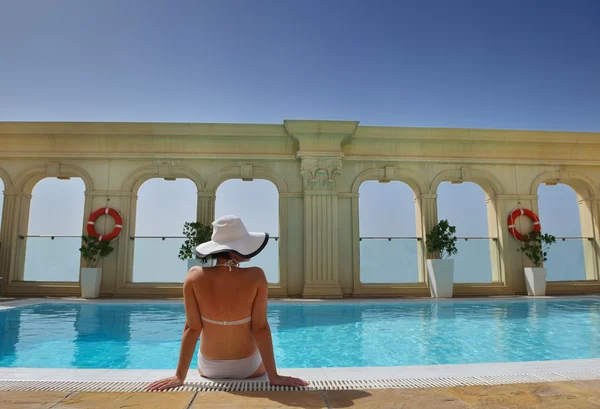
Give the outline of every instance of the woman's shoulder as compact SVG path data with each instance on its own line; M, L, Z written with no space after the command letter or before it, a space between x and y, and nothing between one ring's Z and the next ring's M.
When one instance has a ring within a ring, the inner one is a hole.
M262 281L266 279L266 276L262 268L254 266L252 267L247 267L243 269L248 275L251 279L253 281L261 282Z
M185 279L187 281L196 281L200 280L204 276L204 272L201 266L195 266L191 268L190 269Z

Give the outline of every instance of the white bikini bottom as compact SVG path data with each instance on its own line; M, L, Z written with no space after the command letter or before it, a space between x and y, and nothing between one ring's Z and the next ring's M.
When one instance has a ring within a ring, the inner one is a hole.
M262 358L258 350L255 353L247 358L230 360L210 360L206 359L198 352L198 368L202 376L209 378L219 378L242 379L249 377L255 373L262 363Z

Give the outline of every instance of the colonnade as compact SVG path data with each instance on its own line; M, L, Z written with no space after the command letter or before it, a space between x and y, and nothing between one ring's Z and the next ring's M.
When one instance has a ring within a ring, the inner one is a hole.
M160 297L181 296L181 283L134 283L132 275L135 237L137 191L150 178L190 178L198 188L197 220L208 224L214 218L216 189L227 179L265 179L273 182L279 193L279 282L272 285L269 293L274 297L299 296L311 298L389 296L428 296L425 261L425 240L426 233L438 222L437 190L441 182L476 182L485 192L490 237L494 238L492 283L456 283L455 295L506 295L526 293L522 269L531 263L516 251L519 244L509 233L505 218L518 206L538 211L537 188L542 184L569 184L578 195L583 236L593 244L586 249L586 280L549 283L548 294L598 293L598 248L600 189L600 133L587 133L376 127L360 126L356 121L285 121L281 125L108 123L0 123L0 178L5 186L0 239L0 274L3 279L3 294L18 296L78 296L79 283L64 282L25 281L23 276L31 192L38 181L50 177L80 177L86 185L84 211L85 217L108 201L125 219L120 238L114 242L115 251L103 261L102 297ZM419 267L423 282L402 284L385 283L369 284L360 281L359 185L368 180L405 182L413 189L416 208Z

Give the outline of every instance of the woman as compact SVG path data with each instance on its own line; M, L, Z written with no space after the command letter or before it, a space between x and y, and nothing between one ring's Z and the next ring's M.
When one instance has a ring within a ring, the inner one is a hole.
M264 272L259 267L240 268L238 263L247 261L261 252L267 244L269 238L267 233L249 233L239 217L225 216L213 222L212 240L198 246L195 251L200 258L209 257L217 262L213 267L192 267L183 283L184 303L186 318L178 364L175 376L157 381L148 386L148 390L162 390L180 386L184 383L198 339L201 336L200 350L198 357L198 369L201 375L208 378L254 378L266 373L271 385L294 386L307 386L307 382L298 378L281 376L277 373L269 324L267 320L267 298L268 286Z

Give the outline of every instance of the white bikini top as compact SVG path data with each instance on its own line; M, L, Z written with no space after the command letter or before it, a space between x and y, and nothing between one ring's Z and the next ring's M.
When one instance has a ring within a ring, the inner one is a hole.
M219 321L206 318L202 316L200 317L203 321L218 325L236 325L243 324L247 323L251 321L251 316L245 318L240 320L230 321ZM214 266L221 266L228 267L230 272L233 267L238 267L239 263L235 260L231 259L223 264L218 264Z
M218 325L225 325L223 326L230 325L236 325L243 324L247 323L251 321L251 316L248 317L240 320L232 321L219 321L208 319L204 317L200 317L203 321Z

